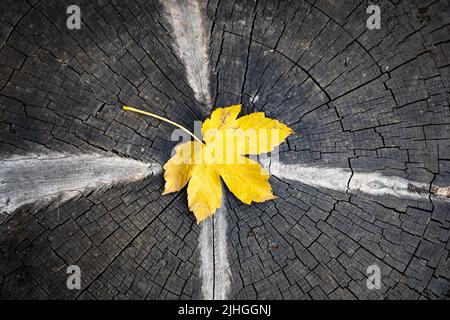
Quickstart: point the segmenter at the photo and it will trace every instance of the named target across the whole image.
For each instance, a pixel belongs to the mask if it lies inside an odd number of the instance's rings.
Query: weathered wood
[[[160,174],[162,170],[159,165],[146,164],[135,160],[116,157],[106,157],[87,155],[74,156],[54,155],[50,157],[16,158],[3,161],[0,170],[1,183],[0,188],[0,221],[4,221],[5,216],[26,204],[38,203],[38,206],[42,206],[60,196],[60,201],[74,197],[79,193],[88,192],[98,188],[103,188],[113,185],[118,182],[124,183],[143,179],[152,174]]]
[[[277,200],[246,207],[227,192],[220,215],[198,226],[187,208],[185,192],[162,197],[163,177],[157,174],[132,183],[116,182],[111,187],[86,190],[67,201],[23,206],[0,222],[0,298],[163,299],[220,298],[323,299],[450,298],[450,202],[431,195],[436,189],[450,186],[450,17],[448,1],[380,1],[382,21],[381,30],[366,29],[366,1],[259,1],[198,0],[198,6],[189,7],[186,18],[201,15],[201,21],[185,21],[177,31],[173,23],[181,18],[177,1],[136,0],[86,1],[80,3],[83,21],[81,30],[67,30],[66,23],[68,1],[0,1],[0,161],[19,156],[61,154],[90,154],[129,158],[146,163],[164,164],[176,142],[170,141],[172,128],[156,120],[121,111],[123,103],[161,114],[193,130],[194,120],[203,120],[209,113],[207,99],[218,107],[243,102],[245,112],[261,111],[290,125],[296,132],[280,150],[281,164],[336,168],[349,180],[336,190],[275,173],[271,180]],[[365,171],[395,180],[417,182],[423,197],[402,197],[397,194],[374,194],[351,188]],[[203,29],[198,46],[207,45],[207,82],[197,60],[206,58],[203,53],[184,52],[191,44],[176,39],[185,35],[191,24]],[[67,290],[66,266],[78,264],[82,271],[82,290]],[[380,266],[383,284],[380,290],[366,289],[367,267],[373,264]],[[208,269],[214,274],[207,279]]]

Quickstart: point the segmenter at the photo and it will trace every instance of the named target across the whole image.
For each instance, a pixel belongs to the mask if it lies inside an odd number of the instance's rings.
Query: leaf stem
[[[184,127],[179,124],[168,119],[155,114],[138,109],[123,105],[122,109],[126,111],[130,111],[146,115],[155,118],[173,125],[179,128],[188,134],[192,137],[197,141],[201,143],[202,143],[201,139],[196,136],[196,135]]]

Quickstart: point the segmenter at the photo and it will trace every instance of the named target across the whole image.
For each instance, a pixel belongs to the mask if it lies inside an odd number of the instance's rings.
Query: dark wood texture
[[[211,94],[215,107],[243,102],[245,112],[261,111],[290,125],[296,132],[281,148],[281,162],[295,164],[312,164],[393,175],[427,184],[450,184],[450,7],[448,1],[380,1],[383,25],[379,31],[366,29],[366,1],[245,1],[209,0],[204,13],[210,29],[209,49]],[[171,30],[158,1],[79,1],[83,23],[81,30],[67,30],[65,12],[70,1],[1,0],[0,5],[0,158],[53,152],[111,154],[164,165],[175,143],[169,140],[172,128],[153,119],[121,111],[122,103],[147,109],[192,128],[194,120],[203,120],[209,113],[195,98],[185,76],[185,68],[173,49]],[[332,191],[272,177],[271,182],[279,199],[246,207],[228,193],[226,197],[231,284],[230,298],[285,299],[444,299],[450,296],[450,203],[426,199],[422,201]],[[22,207],[0,224],[0,298],[159,299],[202,298],[198,242],[199,227],[187,209],[186,192],[162,197],[163,177],[157,174],[144,180],[80,195],[59,206]],[[82,266],[82,290],[67,290],[65,268],[73,263]],[[382,290],[366,290],[366,266],[377,263],[382,271]]]

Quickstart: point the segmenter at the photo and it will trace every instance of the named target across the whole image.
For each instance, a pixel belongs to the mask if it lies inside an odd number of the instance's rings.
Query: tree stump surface
[[[0,4],[0,181],[0,299],[423,299],[448,299],[450,295],[450,203],[446,188],[450,186],[450,6],[448,1],[381,1],[381,30],[367,29],[367,1],[260,1],[196,0],[191,2],[143,0],[79,1],[82,22],[80,30],[70,30],[66,27],[68,0],[2,0]],[[295,132],[280,148],[279,162],[288,167],[282,176],[273,171],[271,181],[277,200],[246,206],[226,191],[223,206],[215,217],[198,226],[187,206],[186,192],[161,196],[164,185],[162,169],[177,141],[170,141],[173,128],[157,120],[120,110],[124,104],[154,112],[192,129],[195,121],[206,119],[214,107],[243,103],[243,114],[260,111],[289,125]],[[68,290],[66,268],[72,264],[81,268],[81,290]],[[376,264],[381,270],[381,289],[367,289],[367,267]],[[309,183],[301,168],[323,168]],[[84,160],[90,156],[112,160],[109,166]],[[134,161],[113,174],[114,161]],[[365,184],[366,173],[375,173],[386,180],[370,180],[368,188]],[[325,173],[329,171],[339,189],[327,184]],[[157,166],[160,170],[135,172],[141,166]],[[405,180],[406,186],[384,185]],[[34,201],[20,202],[19,195]]]

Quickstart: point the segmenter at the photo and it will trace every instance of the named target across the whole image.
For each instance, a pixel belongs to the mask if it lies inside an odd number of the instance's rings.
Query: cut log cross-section
[[[68,0],[30,1],[2,0],[0,10],[0,299],[424,299],[450,298],[450,14],[448,1],[380,1],[381,29],[367,29],[367,1],[173,0],[83,1],[79,4],[82,20],[81,29],[69,30],[66,25]],[[242,114],[261,111],[295,130],[274,157],[260,161],[271,174],[270,182],[277,199],[244,205],[223,186],[222,207],[212,216],[198,225],[188,209],[186,191],[164,195],[163,166],[177,142],[171,139],[173,127],[162,121],[121,110],[126,104],[160,115],[194,131],[194,122],[206,119],[214,108],[242,103]],[[81,271],[81,290],[67,288],[67,266],[78,265]],[[368,268],[377,264],[381,273],[381,288],[373,290],[367,286]]]

